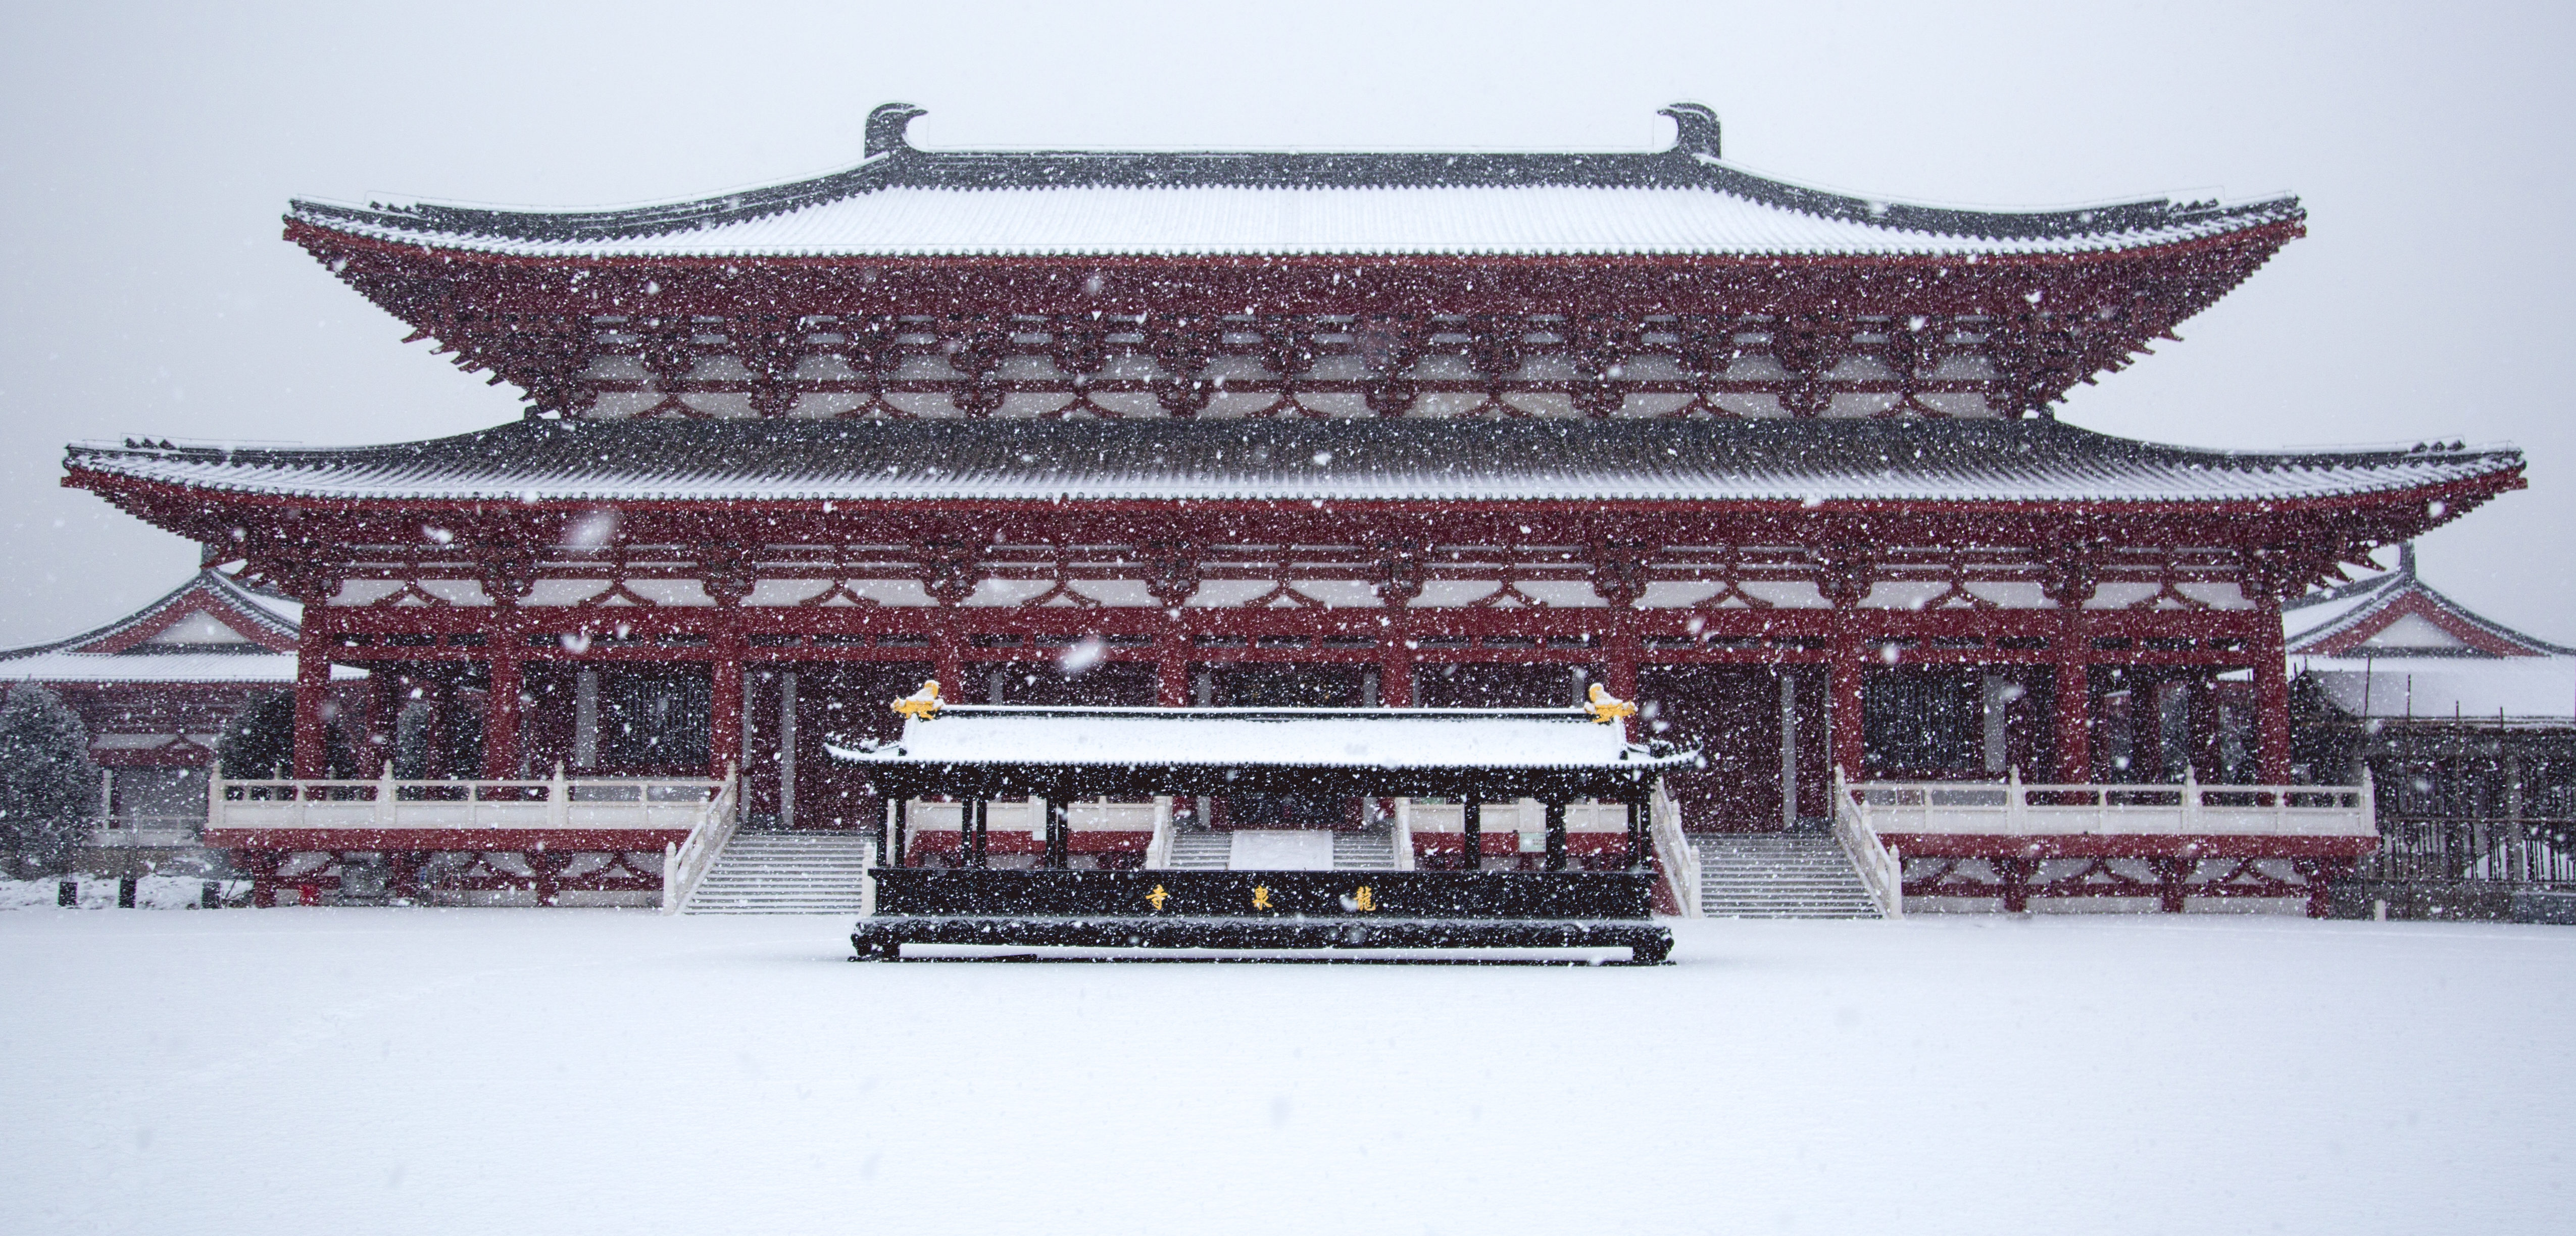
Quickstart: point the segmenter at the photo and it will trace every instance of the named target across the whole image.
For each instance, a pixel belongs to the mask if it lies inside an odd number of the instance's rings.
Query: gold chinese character
[[[1147,899],[1155,911],[1161,910],[1169,896],[1165,888],[1158,883],[1147,896]]]
[[[1273,908],[1270,898],[1270,891],[1267,886],[1256,886],[1253,891],[1252,904],[1253,909],[1268,910]]]
[[[1356,890],[1353,900],[1353,908],[1357,911],[1373,911],[1375,908],[1372,889],[1368,886],[1361,886]]]

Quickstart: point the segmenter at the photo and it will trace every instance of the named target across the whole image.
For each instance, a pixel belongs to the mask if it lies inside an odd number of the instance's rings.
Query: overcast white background
[[[2561,350],[2570,335],[2572,24],[2566,6],[2530,4],[1541,4],[1411,8],[1389,3],[1014,6],[837,4],[35,5],[20,0],[0,38],[0,645],[54,638],[115,617],[177,583],[195,566],[195,548],[57,484],[64,441],[134,434],[355,444],[448,435],[516,417],[516,391],[456,371],[278,235],[290,195],[582,206],[681,196],[811,174],[857,161],[866,110],[895,99],[929,108],[910,133],[924,147],[1643,149],[1670,139],[1654,108],[1686,98],[1719,110],[1730,160],[1792,179],[1916,200],[2027,207],[2199,189],[2303,195],[2313,233],[2135,367],[2075,395],[2064,416],[2109,433],[2212,446],[2511,440],[2529,451],[2531,484],[2427,539],[2425,573],[2475,608],[2549,638],[2576,642],[2565,529],[2576,502]]]

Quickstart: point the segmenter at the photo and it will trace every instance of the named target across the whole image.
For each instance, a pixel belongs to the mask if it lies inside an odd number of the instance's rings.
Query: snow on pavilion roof
[[[1084,708],[949,706],[929,719],[908,719],[898,741],[877,748],[830,747],[839,759],[860,763],[1078,765],[1082,766],[1313,767],[1424,769],[1623,769],[1696,767],[1698,754],[1630,745],[1622,725],[1597,723],[1583,709],[1539,710]]]
[[[76,481],[84,474],[222,492],[331,501],[1182,501],[1869,501],[2196,504],[2327,498],[2411,490],[2518,472],[2518,449],[2451,446],[2261,454],[2205,450],[2128,441],[2053,421],[1637,420],[1633,421],[1257,420],[1223,421],[763,421],[526,421],[442,440],[365,447],[273,449],[156,443],[73,444],[66,462]]]
[[[289,219],[343,234],[450,249],[547,258],[1051,255],[1621,254],[1864,255],[1991,255],[2098,252],[2164,245],[2305,218],[2293,196],[2230,204],[2149,199],[2073,209],[2002,211],[1918,205],[1819,190],[1764,177],[1720,160],[1716,116],[1698,104],[1673,105],[1679,140],[1667,151],[1616,153],[963,152],[918,150],[903,135],[917,108],[890,103],[870,115],[865,159],[853,168],[807,180],[676,203],[610,210],[543,211],[433,204],[355,206],[303,199],[291,203]]]
[[[141,683],[292,683],[296,677],[295,646],[303,608],[296,602],[253,590],[218,571],[204,570],[170,593],[130,615],[67,640],[0,652],[0,680],[78,684]],[[364,672],[335,666],[334,677],[364,677]]]
[[[2544,641],[2477,614],[2419,580],[2411,545],[2403,548],[2398,569],[2287,602],[2282,609],[2287,649],[2292,656],[2347,661],[2406,659],[2576,657],[2576,650]]]

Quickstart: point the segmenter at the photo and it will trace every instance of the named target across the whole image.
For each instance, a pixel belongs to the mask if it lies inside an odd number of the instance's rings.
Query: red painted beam
[[[2380,844],[2377,838],[2232,835],[2084,835],[2070,834],[2030,836],[1882,833],[1883,841],[1907,858],[2000,858],[2023,859],[2090,858],[2352,858],[2372,853]]]

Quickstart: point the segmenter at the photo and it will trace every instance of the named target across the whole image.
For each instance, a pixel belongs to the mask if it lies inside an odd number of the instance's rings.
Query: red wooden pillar
[[[2001,893],[2004,910],[2009,913],[2023,913],[2028,910],[2031,880],[2039,866],[2037,859],[2015,856],[1996,858],[1995,866],[2002,881]]]
[[[1855,616],[1846,612],[1841,629],[1836,634],[1828,671],[1829,678],[1827,719],[1831,763],[1848,778],[1863,779],[1866,751],[1863,717],[1865,693],[1864,680],[1870,658]]]
[[[2149,867],[2156,877],[2160,910],[2166,913],[2183,913],[2186,908],[2187,882],[2197,863],[2189,858],[2160,857],[2149,860]]]
[[[1414,657],[1404,625],[1400,620],[1387,636],[1382,648],[1379,682],[1379,705],[1392,708],[1409,708],[1416,703],[1414,684]]]
[[[2086,656],[2087,641],[2079,611],[2068,611],[2059,639],[2055,670],[2056,685],[2053,715],[2055,780],[2064,784],[2086,783],[2091,780],[2089,667]]]
[[[2249,643],[2254,658],[2253,671],[2255,694],[2258,780],[2266,784],[2287,784],[2291,779],[2289,692],[2284,635],[2277,601],[2267,598],[2257,612],[2261,617]]]
[[[418,899],[422,892],[420,875],[428,855],[423,852],[395,850],[386,853],[390,871],[389,890],[394,897],[407,901]]]
[[[521,775],[523,664],[519,649],[512,647],[502,636],[494,636],[488,670],[489,683],[484,724],[485,750],[481,775],[488,779],[509,779]]]
[[[547,851],[531,851],[525,856],[532,873],[532,887],[538,906],[549,907],[556,905],[561,888],[562,875],[573,857],[570,853]]]
[[[942,629],[935,637],[934,650],[936,679],[940,683],[942,698],[952,702],[966,699],[962,651],[959,638],[953,630]]]
[[[284,852],[261,850],[234,851],[232,861],[236,867],[247,870],[252,875],[252,890],[251,903],[254,908],[275,908],[279,883],[279,871],[286,857]]]
[[[1157,664],[1157,704],[1163,707],[1185,707],[1191,704],[1189,675],[1188,647],[1186,638],[1177,631],[1168,631],[1162,643]]]
[[[745,638],[737,631],[726,631],[713,640],[715,656],[711,663],[710,778],[719,778],[741,763],[744,732],[744,682]]]
[[[329,689],[331,664],[327,642],[312,623],[306,624],[298,642],[298,672],[294,690],[293,735],[293,775],[300,779],[318,779],[328,775],[325,705]]]

